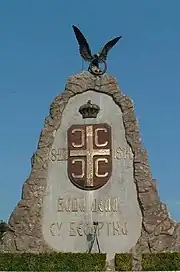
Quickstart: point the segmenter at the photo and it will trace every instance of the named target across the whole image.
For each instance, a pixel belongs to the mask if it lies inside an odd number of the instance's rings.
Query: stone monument
[[[115,78],[105,73],[99,75],[85,71],[69,78],[63,93],[57,96],[51,105],[49,115],[45,120],[45,125],[41,132],[37,149],[32,158],[32,170],[22,189],[22,197],[10,217],[9,222],[10,229],[5,233],[1,247],[1,252],[32,252],[32,253],[57,251],[62,252],[100,252],[107,253],[108,262],[113,261],[115,253],[131,252],[134,258],[133,269],[140,269],[140,263],[139,259],[140,253],[149,252],[180,251],[179,225],[170,218],[166,205],[160,201],[156,187],[156,181],[152,178],[146,150],[142,147],[138,123],[136,119],[132,100],[121,92]]]

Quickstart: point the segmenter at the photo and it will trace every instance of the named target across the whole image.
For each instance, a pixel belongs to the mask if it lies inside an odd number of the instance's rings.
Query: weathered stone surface
[[[180,223],[177,223],[174,230],[173,235],[173,241],[171,246],[170,251],[175,252],[179,252],[180,250]]]
[[[168,251],[171,246],[172,242],[172,237],[168,235],[166,236],[162,234],[161,234],[157,236],[151,236],[149,240],[150,253],[151,252],[153,253],[158,252],[163,252]]]
[[[62,115],[65,110],[69,100],[77,95],[90,91],[107,94],[112,98],[117,105],[121,109],[125,132],[125,137],[128,144],[131,148],[134,156],[133,167],[134,165],[134,180],[137,191],[137,197],[143,218],[141,235],[137,243],[133,248],[134,255],[136,260],[134,269],[138,269],[138,254],[144,252],[160,252],[169,250],[176,251],[180,251],[180,226],[171,219],[169,215],[166,207],[160,200],[157,192],[156,183],[152,178],[146,150],[142,146],[139,130],[139,126],[135,117],[134,108],[132,100],[123,94],[120,90],[116,80],[112,77],[106,74],[100,77],[96,77],[87,72],[84,72],[70,77],[66,85],[64,93],[56,97],[50,107],[50,114],[45,120],[45,126],[41,133],[37,149],[32,158],[32,169],[29,177],[23,187],[22,198],[11,215],[9,223],[13,231],[9,231],[4,235],[2,244],[0,250],[5,252],[9,251],[26,252],[40,252],[52,250],[44,240],[42,232],[43,200],[47,185],[47,177],[49,162],[49,154],[57,132],[61,124],[62,119]]]

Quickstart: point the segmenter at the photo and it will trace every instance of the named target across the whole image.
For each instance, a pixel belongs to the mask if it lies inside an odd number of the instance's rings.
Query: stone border
[[[128,143],[131,147],[134,155],[134,179],[137,189],[137,195],[143,218],[143,224],[142,233],[136,245],[132,250],[134,256],[140,252],[161,252],[170,249],[175,250],[177,247],[180,251],[180,242],[174,241],[180,238],[179,231],[180,227],[169,216],[166,205],[161,202],[158,195],[156,187],[156,182],[152,178],[148,160],[148,156],[146,150],[142,147],[138,122],[135,117],[134,108],[132,100],[121,92],[117,83],[113,77],[106,74],[100,77],[94,76],[88,72],[83,72],[69,78],[64,92],[56,97],[50,107],[50,114],[45,120],[45,125],[41,133],[38,144],[37,151],[33,154],[32,161],[32,169],[29,178],[25,181],[22,191],[22,197],[20,201],[17,205],[10,218],[9,223],[11,230],[7,232],[3,239],[3,244],[0,251],[23,252],[38,252],[51,251],[44,241],[42,235],[41,226],[42,204],[46,186],[46,181],[49,153],[54,140],[55,134],[61,123],[62,114],[70,98],[86,91],[92,90],[110,95],[116,104],[120,107],[122,111],[125,130],[125,135]]]

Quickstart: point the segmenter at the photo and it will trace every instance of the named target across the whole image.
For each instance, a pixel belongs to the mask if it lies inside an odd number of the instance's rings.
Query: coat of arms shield
[[[112,161],[111,138],[111,128],[108,124],[104,123],[105,124],[91,124],[77,125],[73,125],[69,128],[67,133],[68,145],[68,174],[69,178],[74,185],[81,189],[86,190],[92,190],[97,189],[105,185],[111,176],[112,170]]]

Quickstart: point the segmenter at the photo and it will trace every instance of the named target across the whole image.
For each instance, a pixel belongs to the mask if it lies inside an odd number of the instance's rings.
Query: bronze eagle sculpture
[[[72,26],[77,40],[78,41],[80,54],[83,59],[88,62],[90,62],[89,70],[92,70],[93,65],[94,66],[99,69],[99,63],[104,63],[106,67],[106,65],[107,55],[109,51],[119,40],[123,36],[119,36],[111,40],[104,45],[99,53],[97,54],[92,55],[90,47],[86,39],[80,30],[74,25]]]

